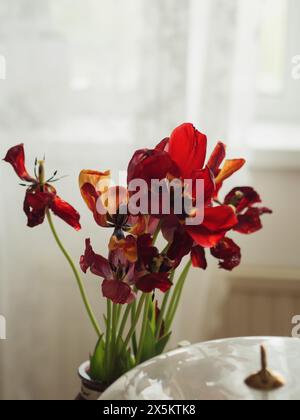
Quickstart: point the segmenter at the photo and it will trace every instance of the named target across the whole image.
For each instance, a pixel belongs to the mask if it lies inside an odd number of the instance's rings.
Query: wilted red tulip
[[[265,214],[271,214],[273,213],[271,209],[264,207],[258,207],[255,205],[262,202],[260,197],[256,191],[251,187],[237,187],[232,190],[225,198],[225,204],[235,207],[237,215],[238,221],[237,225],[232,229],[240,233],[247,234],[254,233],[262,229],[261,215]]]
[[[132,216],[127,212],[128,198],[127,188],[110,186],[110,171],[101,172],[90,170],[84,170],[80,172],[79,181],[79,185],[82,196],[88,207],[92,212],[95,220],[98,225],[102,227],[114,229],[114,233],[119,239],[123,237],[123,232],[127,232],[134,235],[139,235],[148,231],[150,219],[146,215]]]
[[[158,250],[152,246],[152,237],[146,234],[137,240],[131,235],[125,238],[120,240],[113,236],[110,242],[110,250],[108,260],[93,251],[89,238],[86,241],[86,250],[80,261],[81,268],[85,274],[89,268],[93,274],[103,278],[102,289],[103,296],[111,300],[117,304],[131,303],[135,298],[135,294],[133,290],[133,286],[147,294],[157,289],[166,292],[172,285],[170,281],[168,272],[159,272],[162,268],[162,261],[159,257]]]
[[[43,223],[44,221],[47,209],[50,209],[55,215],[59,217],[76,230],[81,230],[80,222],[80,215],[71,205],[64,201],[57,195],[56,190],[50,183],[55,181],[56,172],[53,177],[46,181],[44,173],[44,161],[39,162],[39,171],[38,175],[35,168],[35,177],[30,176],[27,171],[25,164],[25,157],[23,143],[12,148],[8,151],[4,161],[10,163],[21,180],[27,184],[21,184],[27,187],[24,203],[24,211],[28,219],[28,227],[34,227]]]

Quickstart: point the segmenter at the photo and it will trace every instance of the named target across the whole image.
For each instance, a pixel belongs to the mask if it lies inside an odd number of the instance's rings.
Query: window
[[[236,48],[236,60],[233,81],[234,86],[230,133],[236,148],[243,144],[255,154],[257,150],[259,155],[264,149],[269,165],[276,164],[275,157],[276,153],[284,152],[285,165],[289,166],[289,162],[293,162],[293,166],[299,167],[300,163],[300,79],[295,76],[296,56],[300,55],[300,0],[262,0],[250,2],[246,0],[239,3],[238,26]],[[270,151],[274,152],[271,156]]]
[[[284,88],[285,53],[287,38],[287,0],[262,0],[262,6],[260,20],[259,51],[258,54],[258,92],[262,95],[272,95],[272,96],[281,94]]]

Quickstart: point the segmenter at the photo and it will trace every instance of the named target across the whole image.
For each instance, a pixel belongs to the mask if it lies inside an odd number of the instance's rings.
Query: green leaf
[[[171,336],[172,332],[169,332],[169,333],[159,339],[156,344],[156,355],[160,355],[164,350]]]
[[[93,355],[90,358],[90,375],[92,379],[96,381],[105,383],[107,379],[106,373],[105,370],[105,344],[103,338],[103,334],[98,341]]]
[[[152,321],[148,320],[146,328],[146,332],[144,341],[141,355],[141,359],[140,361],[141,363],[156,356],[156,347],[155,328],[155,324],[154,322],[154,327]]]

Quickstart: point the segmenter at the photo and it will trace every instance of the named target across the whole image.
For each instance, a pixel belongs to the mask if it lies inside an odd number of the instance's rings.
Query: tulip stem
[[[139,344],[138,351],[136,358],[136,362],[138,365],[141,361],[142,354],[147,330],[147,326],[149,313],[149,310],[151,302],[151,294],[148,294],[146,297],[144,309],[144,313],[142,327],[141,331]]]
[[[78,285],[82,299],[88,315],[93,326],[99,338],[101,338],[102,334],[100,327],[92,310],[83,282],[77,269],[72,259],[67,251],[63,245],[58,235],[53,222],[51,214],[49,210],[47,210],[47,219],[51,230],[55,240],[58,246],[63,254],[67,260],[72,270]]]
[[[157,340],[160,338],[160,334],[164,319],[164,316],[168,301],[171,291],[171,289],[169,289],[165,294],[163,300],[157,323],[156,332],[156,338]],[[171,282],[173,283],[174,278],[175,274],[175,269],[173,269],[170,279]]]
[[[134,333],[135,333],[136,327],[138,323],[143,307],[146,296],[146,295],[147,294],[143,293],[140,298],[138,306],[136,311],[135,316],[131,324],[131,327],[124,342],[124,348],[127,348],[128,345]]]
[[[165,333],[167,334],[169,331],[172,325],[175,316],[177,311],[178,306],[182,293],[183,288],[187,277],[190,270],[192,266],[192,262],[193,261],[189,260],[182,272],[178,280],[173,293],[167,313],[165,323]]]

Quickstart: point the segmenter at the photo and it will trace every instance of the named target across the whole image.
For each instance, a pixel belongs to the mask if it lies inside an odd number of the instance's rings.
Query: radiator
[[[300,315],[300,269],[271,268],[257,267],[255,268],[249,267],[228,276],[228,292],[226,295],[223,311],[222,323],[218,336],[232,337],[239,336],[291,336],[293,327],[292,318],[296,315]]]

